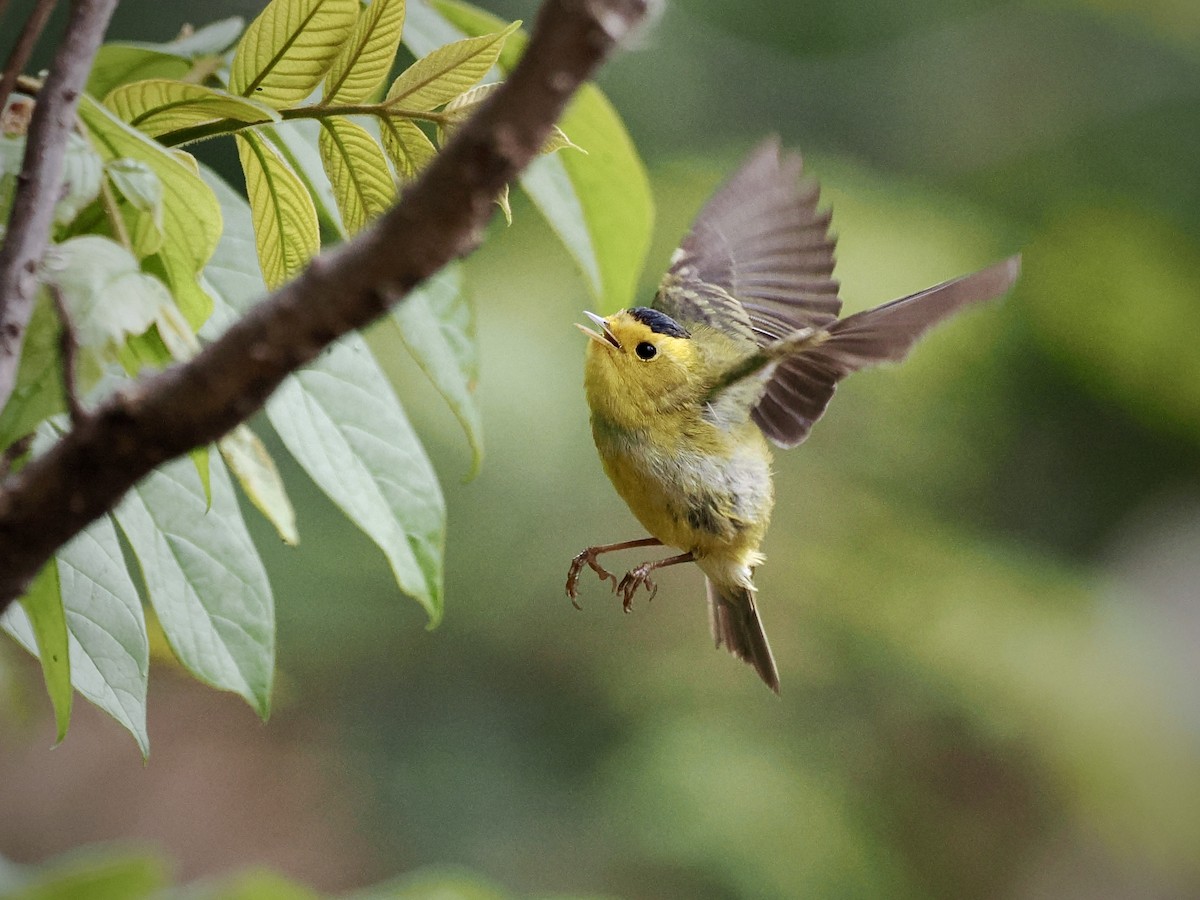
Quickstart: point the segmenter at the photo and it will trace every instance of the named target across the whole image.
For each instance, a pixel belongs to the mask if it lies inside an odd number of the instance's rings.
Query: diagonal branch
[[[304,273],[262,302],[192,360],[122,391],[100,405],[54,447],[0,486],[0,609],[19,595],[55,550],[115,504],[129,488],[154,467],[195,447],[212,441],[256,412],[282,380],[343,334],[368,324],[446,263],[475,249],[493,209],[493,198],[537,154],[573,93],[645,14],[646,0],[545,0],[525,55],[506,82],[464,126],[390,211],[354,239],[315,259]]]
[[[62,187],[64,158],[68,134],[74,126],[77,101],[118,0],[74,0],[65,37],[54,58],[51,71],[38,97],[28,133],[25,153],[4,241],[0,251],[0,408],[8,401],[14,385],[24,337],[32,311],[36,285],[36,270],[47,247],[55,207]]]

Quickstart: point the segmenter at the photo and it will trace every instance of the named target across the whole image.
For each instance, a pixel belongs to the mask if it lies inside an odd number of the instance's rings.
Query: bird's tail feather
[[[758,615],[752,590],[739,585],[731,586],[719,586],[707,578],[707,585],[711,628],[717,647],[724,645],[730,653],[751,665],[767,685],[778,695],[780,689],[778,672],[769,644]]]

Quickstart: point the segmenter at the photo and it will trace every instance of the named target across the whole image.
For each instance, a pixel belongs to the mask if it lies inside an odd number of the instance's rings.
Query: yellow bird
[[[639,587],[656,592],[651,573],[666,566],[694,561],[706,575],[711,628],[716,643],[752,665],[764,682],[778,694],[779,675],[758,614],[752,577],[773,506],[770,442],[785,448],[801,444],[828,404],[839,381],[850,373],[878,363],[902,360],[926,329],[963,307],[1007,292],[1019,273],[1019,255],[976,273],[839,320],[839,285],[833,278],[835,238],[829,233],[830,211],[818,209],[819,185],[803,175],[799,155],[781,155],[777,139],[769,139],[751,154],[740,170],[707,202],[673,258],[650,307],[627,308],[606,318],[586,313],[599,330],[579,326],[588,336],[584,378],[594,440],[608,478],[651,537],[586,548],[571,561],[566,590],[574,602],[583,565],[612,582],[627,612]],[[661,545],[679,549],[679,554],[639,565],[619,580],[599,564],[599,555],[618,550]]]

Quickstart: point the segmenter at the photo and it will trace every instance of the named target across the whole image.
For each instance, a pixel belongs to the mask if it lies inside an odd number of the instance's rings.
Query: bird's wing
[[[813,178],[802,178],[803,166],[799,155],[781,154],[778,139],[772,137],[756,148],[736,174],[706,203],[674,257],[652,305],[681,322],[703,323],[763,347],[806,327],[825,328],[835,323],[841,307],[838,284],[833,278],[835,240],[829,232],[830,212],[818,210],[819,186]],[[819,362],[804,354],[772,367],[768,384],[754,395],[754,419],[769,439],[786,447],[800,442],[828,402],[836,378]]]
[[[819,345],[783,359],[775,370],[751,416],[768,437],[780,446],[789,447],[800,444],[824,411],[835,390],[837,382],[850,373],[875,364],[904,359],[918,339],[933,325],[965,306],[997,297],[1010,289],[1020,271],[1020,256],[1015,256],[973,274],[944,283],[918,293],[842,319],[828,327],[828,338]]]
[[[806,326],[824,327],[836,319],[840,309],[837,282],[832,279],[835,240],[829,235],[830,214],[817,209],[819,188],[814,179],[801,179],[802,162],[798,154],[781,155],[778,138],[770,138],[753,151],[739,171],[708,200],[675,255],[652,305],[679,321],[707,324],[737,336],[745,336],[762,345]]]

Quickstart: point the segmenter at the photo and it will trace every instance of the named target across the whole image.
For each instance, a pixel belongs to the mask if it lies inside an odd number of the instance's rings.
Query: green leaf
[[[394,308],[391,315],[408,350],[445,400],[464,429],[472,451],[471,479],[478,474],[483,458],[482,416],[475,394],[479,371],[478,349],[471,307],[464,293],[461,269],[456,264],[445,268],[412,291],[405,300]]]
[[[501,30],[475,37],[467,38],[435,49],[420,58],[394,81],[386,96],[386,100],[396,107],[408,110],[429,110],[451,100],[476,84],[497,61],[508,37],[520,26],[520,22],[514,22]]]
[[[299,542],[295,514],[274,461],[258,436],[243,423],[217,442],[222,456],[250,500],[276,529],[285,544],[294,545]]]
[[[235,137],[243,170],[254,223],[258,259],[267,287],[274,288],[296,275],[318,251],[320,244],[318,220],[311,196],[295,173],[272,146],[255,134],[249,132]]]
[[[56,728],[56,744],[64,739],[69,724],[73,698],[69,658],[69,640],[65,614],[60,589],[57,561],[52,559],[41,570],[20,602],[30,622],[36,641],[36,654],[40,660],[44,679],[55,712]]]
[[[122,43],[104,44],[97,53],[87,84],[87,92],[94,97],[104,97],[120,85],[147,79],[181,79],[192,69],[192,62],[181,55],[152,48],[145,45]]]
[[[358,0],[272,0],[246,31],[237,45],[231,67],[229,89],[231,93],[256,99],[277,108],[303,101],[314,91],[353,30],[359,11]]]
[[[139,81],[119,87],[105,97],[104,104],[121,119],[144,133],[157,137],[181,130],[224,120],[245,124],[279,121],[279,113],[266,104],[202,85],[160,79]]]
[[[389,384],[360,335],[350,334],[323,352],[314,363],[287,379],[266,405],[267,416],[287,448],[314,481],[385,553],[399,586],[425,607],[433,627],[442,616],[442,559],[445,529],[445,508],[435,473]]]
[[[214,249],[222,231],[220,209],[212,192],[199,177],[190,156],[179,151],[171,152],[117,118],[107,109],[85,94],[80,100],[79,113],[105,161],[121,158],[132,158],[146,163],[155,173],[163,187],[163,245],[159,253],[147,259],[146,266],[151,271],[160,270],[180,309],[194,329],[211,314],[212,301],[199,285],[198,276]]]
[[[115,719],[133,735],[144,757],[150,747],[146,730],[146,691],[149,668],[149,646],[141,602],[126,567],[115,529],[107,516],[95,521],[57,552],[58,576],[69,635],[69,661],[72,685],[87,699]],[[36,641],[28,617],[19,605],[11,606],[0,623],[30,652],[35,652]]]
[[[58,286],[70,317],[76,340],[82,348],[111,352],[129,337],[142,334],[155,322],[161,308],[172,303],[170,294],[159,280],[142,272],[137,260],[124,247],[105,237],[87,235],[70,239],[49,249],[43,261],[43,280]]]
[[[333,187],[324,169],[318,146],[321,128],[317,121],[296,120],[260,129],[260,133],[270,142],[300,178],[314,203],[320,224],[344,238],[348,236],[338,211]]]
[[[188,453],[194,465],[204,493],[206,502],[206,510],[211,508],[212,499],[211,484],[210,451],[208,446],[195,447]]]
[[[322,121],[319,145],[323,165],[332,185],[342,220],[348,233],[353,234],[390,207],[395,199],[395,185],[382,149],[376,141],[365,129],[342,117],[330,117]]]
[[[436,156],[437,150],[422,130],[412,121],[401,118],[386,118],[380,120],[382,143],[398,174],[403,179],[412,179]]]
[[[217,247],[205,271],[205,275],[218,298],[213,317],[200,332],[206,340],[213,340],[241,314],[246,312],[267,293],[255,252],[255,238],[250,209],[244,196],[229,186],[220,176],[207,167],[202,170],[202,175],[221,205],[225,227]]]
[[[121,209],[133,251],[139,258],[158,252],[164,239],[163,222],[163,190],[161,181],[150,167],[140,160],[120,158],[111,160],[105,166],[105,172],[119,198],[125,201]]]
[[[587,153],[556,154],[535,160],[520,178],[521,184],[583,271],[588,284],[603,309],[609,312],[631,304],[650,241],[654,212],[653,201],[644,167],[618,115],[600,90],[593,85],[583,85],[561,120],[562,130]],[[504,22],[469,5],[448,0],[434,0],[434,6],[453,26],[470,35],[493,31]],[[509,72],[528,41],[520,31],[509,38],[498,64]],[[430,50],[418,40],[432,28],[413,28],[419,9],[414,5],[404,42],[418,55]]]
[[[16,383],[8,402],[0,414],[0,447],[7,448],[15,441],[33,432],[43,420],[65,409],[59,348],[60,322],[45,292],[41,290],[38,294],[22,348]]]
[[[175,655],[199,680],[242,696],[264,719],[268,714],[273,673],[275,632],[273,599],[263,565],[247,533],[227,471],[218,458],[210,456],[211,508],[192,461],[180,458],[153,471],[126,495],[114,514],[139,563],[150,600]]]
[[[437,134],[439,143],[444,145],[455,129],[477,112],[489,96],[502,85],[500,81],[478,85],[466,91],[445,105],[443,112],[448,118],[448,122],[437,126]],[[543,154],[550,154],[560,149],[571,148],[586,153],[569,139],[559,126],[554,125],[551,130],[551,134],[539,152]]]
[[[360,12],[353,33],[331,65],[325,81],[324,104],[355,104],[367,99],[385,79],[397,53],[405,16],[405,0],[371,0],[370,4]]]

